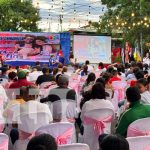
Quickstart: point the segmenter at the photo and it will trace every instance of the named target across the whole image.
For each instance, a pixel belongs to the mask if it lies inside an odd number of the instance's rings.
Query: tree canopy
[[[33,6],[31,2],[32,1],[25,1],[21,2],[21,0],[0,0],[0,31],[34,31],[39,31],[37,23],[40,19],[38,9],[34,7]]]
[[[108,10],[104,15],[100,17],[100,22],[97,22],[93,23],[93,26],[98,29],[96,30],[100,33],[109,33],[113,35],[111,36],[117,37],[121,37],[126,41],[130,42],[134,45],[136,40],[139,44],[140,42],[141,34],[144,42],[149,42],[150,38],[150,34],[149,36],[150,30],[150,1],[148,0],[102,0],[102,3],[106,5],[107,5]]]

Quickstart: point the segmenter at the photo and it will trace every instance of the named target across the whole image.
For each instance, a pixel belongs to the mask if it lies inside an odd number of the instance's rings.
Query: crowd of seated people
[[[117,63],[105,66],[101,61],[98,66],[93,66],[88,60],[83,64],[76,63],[71,66],[63,66],[61,63],[52,70],[45,66],[41,66],[38,61],[34,67],[29,66],[25,69],[18,67],[15,68],[4,64],[1,69],[0,81],[1,105],[0,119],[6,120],[4,127],[2,132],[8,135],[10,140],[8,141],[13,145],[15,145],[16,141],[20,139],[20,130],[18,127],[20,122],[18,122],[18,116],[22,114],[38,113],[40,112],[47,113],[49,117],[48,123],[50,124],[58,122],[63,122],[61,111],[59,108],[54,111],[51,106],[57,102],[61,102],[62,103],[67,102],[66,112],[67,122],[73,124],[77,134],[76,141],[78,143],[84,143],[88,145],[91,150],[130,150],[129,145],[126,139],[127,137],[128,128],[130,124],[139,119],[148,118],[150,117],[150,84],[149,67],[141,62],[138,63],[134,62],[123,64],[117,64]],[[99,144],[99,148],[95,149],[85,139],[84,135],[88,128],[85,125],[85,117],[90,111],[96,110],[100,110],[103,109],[108,109],[112,111],[110,132],[105,132],[107,121],[100,121],[98,117],[91,120],[86,124],[93,124],[93,131],[102,129],[97,136],[97,140],[93,145]],[[47,133],[47,134],[36,135],[32,134],[30,140],[26,146],[26,150],[55,150],[59,149],[59,145],[54,137]],[[118,107],[114,106],[114,100],[116,96],[123,96],[124,99],[118,100]],[[126,87],[118,89],[114,87],[114,83],[120,83],[118,84],[126,83]],[[78,136],[82,136],[83,140],[80,141]],[[70,101],[76,105],[69,105]],[[71,106],[72,111],[68,109]],[[108,116],[106,112],[104,116]],[[44,125],[48,125],[46,121]],[[103,114],[97,114],[100,116]],[[59,115],[59,118],[55,117]],[[70,121],[72,118],[74,121]],[[7,122],[8,119],[11,122]],[[95,116],[90,116],[91,118]]]

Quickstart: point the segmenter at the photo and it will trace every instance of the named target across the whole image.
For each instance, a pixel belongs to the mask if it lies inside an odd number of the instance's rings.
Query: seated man
[[[75,90],[71,89],[68,88],[69,82],[69,80],[67,76],[63,75],[59,75],[57,83],[58,87],[51,89],[47,98],[41,99],[41,102],[46,102],[50,101],[51,102],[55,102],[55,101],[63,99],[76,100],[77,95],[76,94]]]
[[[30,72],[28,76],[28,81],[34,82],[35,81],[36,81],[39,76],[42,75],[42,72],[37,70],[37,68],[35,67],[33,67],[32,70],[31,74]]]
[[[48,66],[46,69],[46,67],[42,69],[42,71],[43,75],[41,75],[37,78],[36,83],[38,85],[42,84],[43,82],[47,82],[54,81],[55,80],[53,76],[52,74],[51,76]]]
[[[42,104],[43,103],[46,102],[50,102],[50,106],[53,112],[53,120],[57,122],[62,121],[60,120],[66,121],[66,117],[69,122],[74,122],[75,120],[73,119],[77,116],[76,115],[76,96],[77,98],[76,93],[74,89],[70,89],[68,88],[69,80],[67,76],[63,75],[57,75],[58,80],[57,78],[56,80],[58,87],[51,89],[47,98],[41,99]],[[58,101],[58,103],[52,103],[55,102]],[[72,102],[69,100],[73,100]],[[75,104],[74,102],[73,101],[75,101]],[[60,100],[62,101],[59,101]]]
[[[130,124],[135,121],[139,119],[150,117],[150,105],[145,105],[140,103],[141,97],[140,92],[137,87],[131,87],[127,89],[126,94],[128,102],[130,103],[129,108],[129,109],[124,112],[120,118],[116,129],[116,133],[126,137],[127,133],[127,130]]]
[[[16,143],[15,142],[18,138],[18,136],[16,136],[18,131],[17,130],[18,125],[19,121],[18,123],[19,119],[18,116],[22,114],[39,113],[43,113],[48,114],[49,118],[48,123],[49,121],[49,123],[53,121],[52,115],[48,106],[48,105],[40,103],[37,99],[39,94],[39,89],[35,87],[22,87],[20,90],[20,95],[22,95],[22,97],[25,102],[17,106],[20,108],[15,110],[14,109],[12,121],[13,125],[16,129],[13,129],[10,134],[10,135],[12,142],[12,143]],[[47,121],[44,123],[47,124]]]

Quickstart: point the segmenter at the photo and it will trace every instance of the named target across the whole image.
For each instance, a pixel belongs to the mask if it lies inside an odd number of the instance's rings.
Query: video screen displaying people
[[[60,39],[59,34],[49,35],[42,35],[34,33],[35,34],[12,34],[10,38],[10,35],[3,36],[0,40],[0,41],[2,44],[1,48],[0,49],[2,54],[5,55],[6,59],[17,59],[42,60],[49,60],[51,54],[56,55],[60,50],[60,43],[59,45]],[[6,46],[7,43],[7,48]],[[8,46],[9,43],[9,48]]]

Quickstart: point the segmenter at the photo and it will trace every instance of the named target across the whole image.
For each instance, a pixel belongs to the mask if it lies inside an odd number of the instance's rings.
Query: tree
[[[100,33],[109,33],[113,35],[111,36],[118,37],[122,37],[124,41],[124,42],[128,41],[133,45],[135,46],[135,43],[138,44],[139,49],[141,49],[141,39],[143,39],[143,45],[145,42],[149,42],[150,38],[150,34],[149,36],[150,30],[150,4],[149,0],[102,0],[102,3],[106,5],[107,5],[108,10],[101,18],[100,22],[93,23],[93,26],[98,29],[96,30]]]
[[[31,31],[36,32],[34,31],[39,31],[37,23],[40,19],[39,14],[39,12],[37,8],[33,7],[32,3],[29,1],[23,1],[23,2],[20,0],[0,0],[0,31]]]

